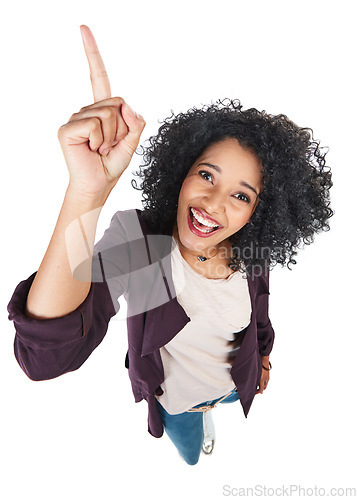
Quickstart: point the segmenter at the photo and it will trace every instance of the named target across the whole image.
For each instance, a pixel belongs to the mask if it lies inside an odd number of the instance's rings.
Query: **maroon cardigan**
[[[51,379],[79,368],[103,339],[107,331],[109,321],[119,310],[118,297],[123,294],[128,304],[127,322],[128,348],[125,362],[131,382],[135,403],[145,399],[148,403],[148,432],[156,437],[162,437],[163,429],[154,394],[162,394],[161,384],[164,380],[164,371],[159,349],[170,341],[191,320],[177,300],[172,280],[171,265],[171,234],[159,235],[143,221],[140,210],[135,209],[115,213],[101,240],[94,246],[91,285],[88,296],[77,309],[63,317],[39,320],[27,317],[24,313],[28,293],[36,273],[18,284],[8,305],[9,319],[13,321],[15,327],[14,354],[21,368],[30,379],[35,381]],[[253,401],[262,371],[261,357],[270,354],[274,340],[274,332],[268,315],[269,269],[259,275],[247,275],[252,310],[250,321],[232,366],[231,375],[237,388],[241,404],[246,418]],[[81,276],[81,265],[72,272],[78,280]]]

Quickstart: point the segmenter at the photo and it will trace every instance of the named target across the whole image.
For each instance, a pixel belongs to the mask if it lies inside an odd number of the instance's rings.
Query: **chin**
[[[213,235],[210,237],[202,238],[192,233],[188,227],[178,226],[178,233],[181,244],[189,250],[196,252],[199,252],[204,250],[218,245],[227,238],[223,234],[217,238],[218,235]]]

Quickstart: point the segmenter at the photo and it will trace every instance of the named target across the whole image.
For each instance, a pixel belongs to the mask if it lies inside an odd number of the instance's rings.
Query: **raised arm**
[[[140,115],[136,115],[122,97],[111,97],[110,83],[94,37],[89,28],[82,24],[81,32],[86,55],[89,63],[91,81],[95,103],[82,108],[72,115],[67,123],[60,127],[58,136],[69,173],[69,182],[57,222],[48,247],[28,294],[26,305],[26,316],[37,319],[49,319],[66,315],[75,310],[87,298],[91,285],[91,262],[98,219],[102,208],[111,191],[130,162],[136,148],[145,125],[145,121]],[[73,261],[77,262],[86,261],[88,265],[80,280],[73,278]]]

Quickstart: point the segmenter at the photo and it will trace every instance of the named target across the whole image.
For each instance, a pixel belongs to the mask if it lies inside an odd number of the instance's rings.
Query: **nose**
[[[203,204],[203,208],[207,211],[208,214],[223,214],[225,211],[225,203],[224,194],[218,190],[212,189],[210,191],[205,193],[202,200]]]

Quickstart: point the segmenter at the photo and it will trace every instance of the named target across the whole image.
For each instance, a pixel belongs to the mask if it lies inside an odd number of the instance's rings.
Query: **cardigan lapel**
[[[148,258],[150,265],[156,263],[156,275],[153,278],[153,285],[152,294],[162,297],[168,297],[163,304],[160,298],[160,304],[156,307],[150,309],[143,313],[144,319],[144,328],[141,352],[141,356],[151,354],[171,341],[174,337],[190,320],[187,314],[177,300],[172,277],[171,260],[171,254],[172,236],[168,231],[166,234],[160,235],[151,230],[145,222],[140,218],[141,213],[137,211],[143,234],[145,241]],[[159,272],[161,276],[156,276]]]
[[[154,309],[150,310],[145,313],[145,321],[143,341],[141,355],[143,356],[151,353],[159,349],[172,340],[175,336],[190,320],[183,308],[179,303],[176,297],[172,297],[164,304]],[[248,328],[252,325],[252,320],[255,316],[255,310],[256,288],[257,279],[253,279],[247,272],[247,279],[252,311]],[[169,258],[165,258],[165,262],[166,266],[162,266],[161,269],[166,268],[166,272],[162,276],[162,286],[168,288],[173,289],[171,262]]]
[[[144,313],[145,317],[143,340],[142,344],[141,355],[144,356],[154,352],[162,347],[172,340],[175,336],[190,320],[183,308],[179,303],[175,294],[175,290],[172,277],[171,256],[171,252],[172,236],[168,233],[160,238],[152,233],[143,221],[138,213],[139,218],[143,232],[149,257],[149,262],[159,262],[162,280],[161,285],[166,288],[168,298],[167,302]],[[257,293],[257,287],[258,279],[246,272],[247,279],[252,311],[250,321],[249,328],[255,315],[255,301]]]
[[[161,276],[155,281],[155,285],[160,288],[158,295],[162,296],[166,293],[167,298],[166,302],[152,309],[148,310],[145,314],[145,324],[141,356],[152,353],[170,342],[174,337],[190,320],[187,314],[177,300],[172,276],[171,257],[172,236],[160,236],[144,235],[146,239],[151,262],[158,262]]]

